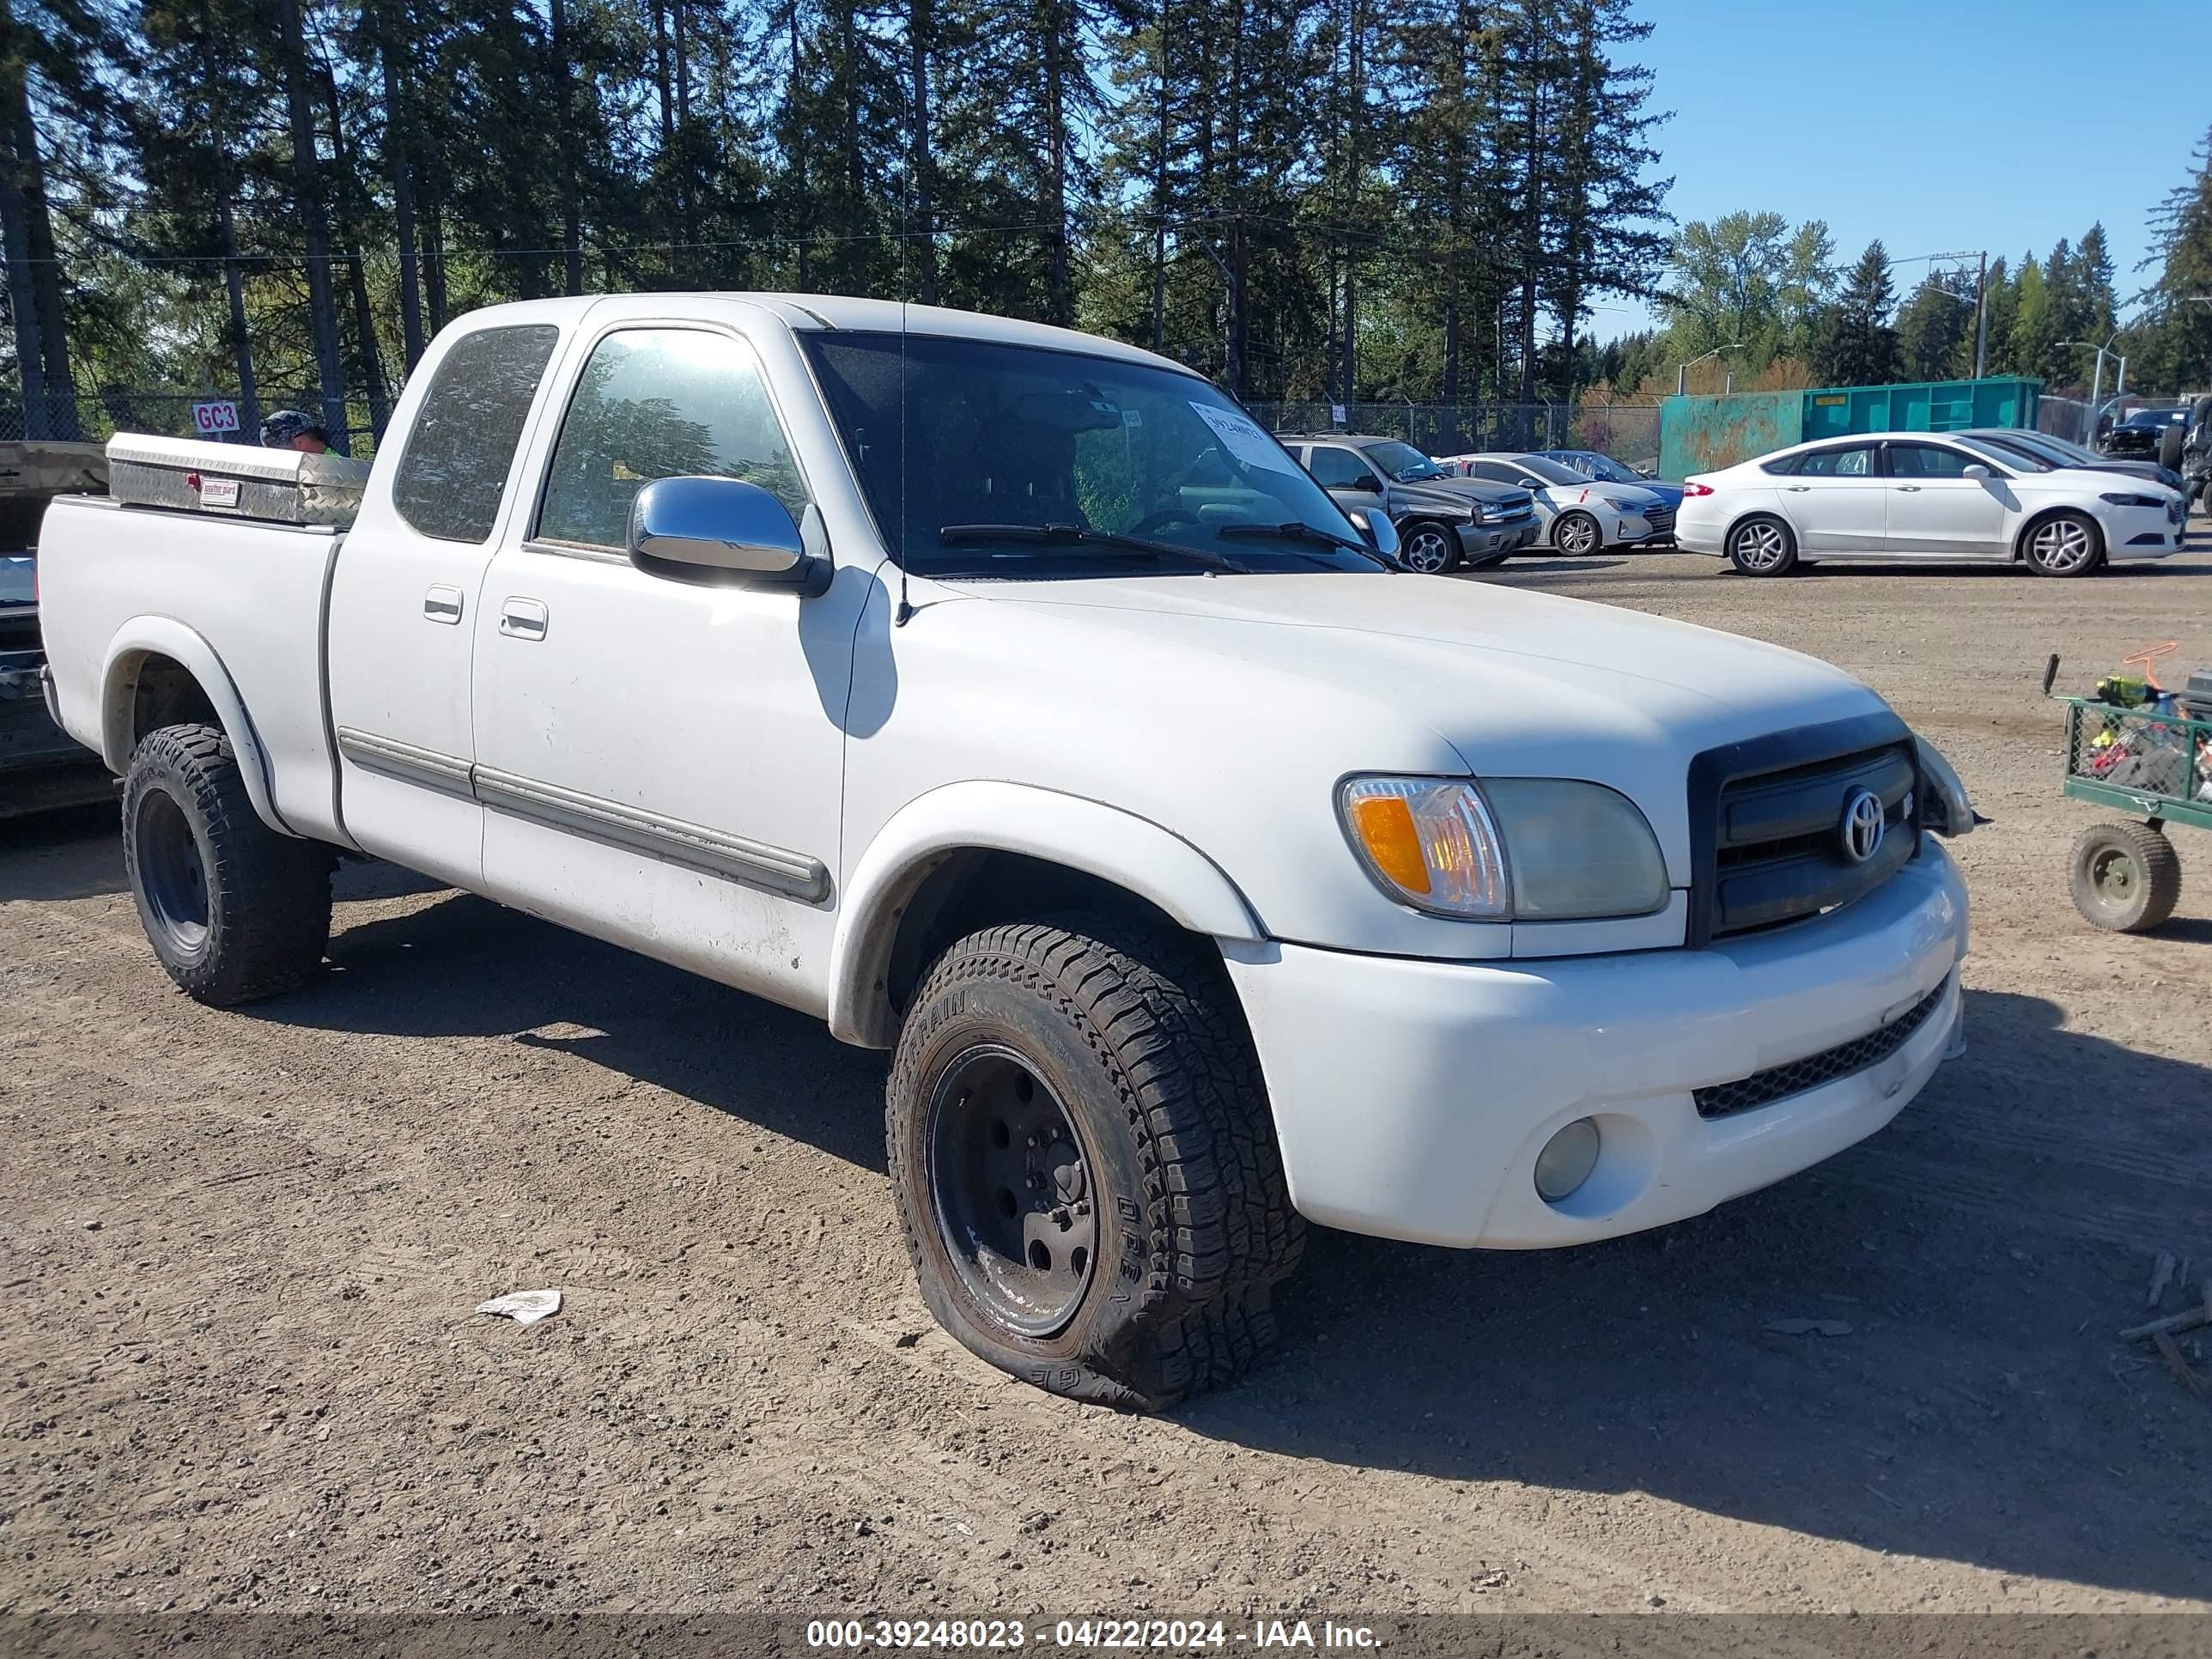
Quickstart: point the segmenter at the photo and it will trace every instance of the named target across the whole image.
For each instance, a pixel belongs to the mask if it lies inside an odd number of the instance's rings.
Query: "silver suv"
[[[1399,532],[1401,561],[1413,570],[1438,574],[1464,563],[1473,568],[1497,564],[1535,540],[1539,528],[1531,495],[1526,489],[1450,475],[1416,447],[1394,438],[1331,432],[1276,435],[1342,508],[1385,514]]]

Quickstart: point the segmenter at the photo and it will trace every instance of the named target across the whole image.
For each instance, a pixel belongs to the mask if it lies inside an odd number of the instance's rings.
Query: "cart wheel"
[[[2142,933],[2155,928],[2171,917],[2179,896],[2182,873],[2177,856],[2159,826],[2120,823],[2098,824],[2085,831],[2075,842],[2071,860],[2071,890],[2076,907],[2091,923],[2115,931]]]

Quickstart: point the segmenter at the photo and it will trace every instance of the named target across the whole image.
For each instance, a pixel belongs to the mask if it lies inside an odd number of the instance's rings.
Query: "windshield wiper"
[[[1213,573],[1249,574],[1249,568],[1205,549],[1099,531],[1073,524],[1029,525],[980,523],[940,526],[938,533],[941,544],[997,542],[1073,543],[1132,554],[1181,558],[1200,566]]]
[[[1294,520],[1280,524],[1234,523],[1220,526],[1217,532],[1222,538],[1268,538],[1308,541],[1357,553],[1395,574],[1402,567],[1362,541],[1341,536],[1303,521]]]

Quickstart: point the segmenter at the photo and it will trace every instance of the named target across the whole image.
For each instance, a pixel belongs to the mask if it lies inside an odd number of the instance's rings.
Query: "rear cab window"
[[[392,485],[393,505],[400,518],[419,533],[436,539],[481,544],[495,528],[523,430],[561,332],[550,323],[487,327],[461,337],[442,357],[408,434]]]

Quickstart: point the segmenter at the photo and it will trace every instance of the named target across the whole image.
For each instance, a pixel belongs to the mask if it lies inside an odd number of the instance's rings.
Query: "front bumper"
[[[1467,523],[1455,527],[1463,555],[1470,558],[1515,552],[1528,545],[1536,533],[1533,519],[1515,523]]]
[[[1955,970],[1967,947],[1966,890],[1941,845],[1927,839],[1919,857],[1875,893],[1818,920],[1699,950],[1474,963],[1363,956],[1281,944],[1225,949],[1263,1066],[1294,1205],[1312,1221],[1370,1234],[1453,1247],[1543,1248],[1587,1243],[1690,1217],[1817,1164],[1881,1127],[1917,1094],[1956,1040],[1962,1005]],[[1711,1120],[1698,1115],[1692,1091],[1740,1080],[1874,1033],[1941,986],[1939,1004],[1907,1042],[1875,1065],[1759,1108]],[[1537,1195],[1532,1176],[1537,1153],[1563,1126],[1585,1115],[1597,1120],[1602,1140],[1596,1169],[1579,1189],[1555,1205]]]

